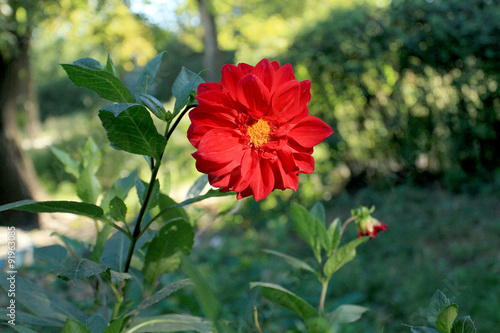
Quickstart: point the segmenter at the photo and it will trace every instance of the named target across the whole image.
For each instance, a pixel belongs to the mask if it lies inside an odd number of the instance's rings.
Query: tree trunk
[[[0,53],[0,171],[0,205],[24,199],[36,199],[40,188],[32,163],[24,154],[20,147],[19,140],[19,130],[16,120],[16,112],[19,93],[24,90],[21,84],[22,80],[20,76],[21,73],[27,74],[27,69],[22,67],[27,63],[23,59],[29,59],[29,52],[31,32],[29,28],[22,36],[17,35],[18,41],[18,51],[9,58]],[[0,225],[5,225],[31,229],[39,227],[38,214],[18,211],[7,211],[0,213]]]
[[[220,81],[221,75],[221,53],[219,49],[217,38],[217,32],[214,15],[209,6],[208,0],[197,0],[198,2],[201,22],[204,29],[204,36],[203,40],[204,44],[204,65],[208,70],[206,73],[208,81],[215,82]]]

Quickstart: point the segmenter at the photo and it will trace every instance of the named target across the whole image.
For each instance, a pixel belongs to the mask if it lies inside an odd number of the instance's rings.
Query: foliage
[[[307,77],[312,79],[314,96],[317,101],[312,112],[321,115],[336,126],[337,137],[330,142],[335,163],[348,166],[353,177],[362,176],[366,181],[376,173],[393,183],[409,178],[419,181],[423,172],[440,176],[443,172],[450,187],[459,190],[466,179],[491,180],[494,171],[500,164],[495,149],[499,143],[500,119],[495,111],[499,104],[497,51],[500,8],[496,3],[472,0],[468,1],[411,1],[397,0],[384,7],[376,7],[368,4],[332,10],[329,18],[298,36],[284,59],[298,65]]]

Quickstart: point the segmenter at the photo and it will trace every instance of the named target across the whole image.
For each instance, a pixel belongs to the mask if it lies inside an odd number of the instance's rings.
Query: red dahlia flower
[[[307,105],[311,97],[310,90],[311,82],[307,80],[300,82],[296,80],[290,63],[281,67],[276,61],[270,62],[265,58],[254,67],[244,63],[237,65],[225,65],[222,69],[222,83],[203,83],[199,85],[197,98],[199,105],[190,112],[191,124],[188,131],[188,139],[197,150],[193,155],[198,171],[208,174],[210,184],[224,192],[235,191],[238,199],[253,195],[257,201],[265,198],[275,189],[297,189],[299,173],[312,173],[314,169],[313,147],[318,144],[333,133],[331,127],[316,117],[310,116]]]
[[[365,219],[362,223],[358,224],[358,237],[362,237],[368,235],[372,238],[376,237],[378,233],[378,232],[386,230],[389,227],[386,224],[372,217],[368,217],[370,218]]]

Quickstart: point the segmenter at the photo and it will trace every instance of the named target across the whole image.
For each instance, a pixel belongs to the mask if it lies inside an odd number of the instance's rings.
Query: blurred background
[[[315,148],[316,170],[313,175],[302,175],[299,190],[275,193],[259,204],[247,198],[238,212],[219,220],[199,240],[193,256],[225,305],[226,316],[242,332],[252,332],[252,311],[254,303],[262,310],[261,327],[268,332],[298,331],[294,316],[271,306],[248,289],[248,281],[278,282],[316,305],[320,290],[313,277],[303,276],[260,250],[270,248],[304,258],[311,256],[293,232],[288,213],[290,202],[298,202],[309,208],[318,200],[326,205],[329,219],[349,217],[351,207],[376,205],[375,216],[390,228],[361,249],[358,258],[335,276],[326,301],[329,310],[342,303],[356,303],[372,309],[360,322],[345,329],[351,332],[408,332],[402,324],[422,325],[423,312],[436,288],[460,305],[460,315],[470,314],[480,332],[495,332],[500,325],[500,111],[500,4],[493,0],[287,0],[0,0],[0,204],[26,199],[77,199],[74,180],[48,147],[54,146],[68,152],[77,160],[89,135],[102,147],[104,159],[97,175],[104,188],[109,188],[114,180],[137,169],[146,180],[149,176],[144,160],[110,148],[96,112],[106,102],[93,93],[74,86],[59,65],[89,56],[102,62],[110,54],[123,80],[131,89],[143,65],[161,51],[168,51],[151,93],[172,109],[171,86],[182,65],[196,72],[207,69],[203,74],[206,81],[219,80],[222,64],[244,62],[255,64],[264,57],[293,65],[297,79],[313,81],[310,113],[323,119],[334,129],[334,135]],[[185,137],[189,119],[184,119],[170,147],[170,158],[160,178],[162,190],[181,201],[198,175],[190,155],[194,150]],[[14,225],[26,229],[63,228],[64,232],[92,228],[88,221],[56,217],[45,225],[38,215],[17,212],[0,213],[0,225]],[[202,316],[189,294],[181,294],[156,311],[185,311]],[[217,206],[188,208],[193,220],[211,220]],[[81,240],[90,241],[90,235],[77,231]],[[216,204],[234,206],[234,198]],[[349,230],[348,237],[355,238],[356,230]]]

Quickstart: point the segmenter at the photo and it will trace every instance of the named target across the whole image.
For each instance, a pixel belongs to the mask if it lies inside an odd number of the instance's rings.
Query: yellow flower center
[[[249,126],[247,130],[247,134],[250,138],[250,143],[256,148],[260,147],[269,141],[270,135],[271,127],[268,121],[261,119],[255,123],[251,126]]]

